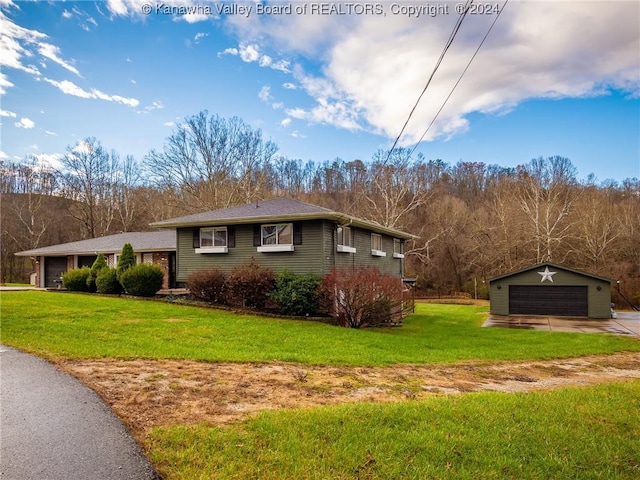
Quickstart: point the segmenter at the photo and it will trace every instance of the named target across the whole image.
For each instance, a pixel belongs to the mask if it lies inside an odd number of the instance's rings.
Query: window
[[[403,247],[403,242],[399,239],[395,239],[394,237],[393,244],[394,249],[393,252],[393,257],[396,258],[400,258],[400,259],[404,258]]]
[[[262,225],[260,229],[260,246],[258,246],[258,252],[270,252],[293,251],[293,223],[284,223],[282,224],[274,224]]]
[[[194,249],[196,253],[227,253],[228,241],[228,234],[227,227],[208,227],[199,229],[199,248]]]
[[[372,233],[371,236],[371,255],[375,256],[384,257],[386,256],[386,252],[382,250],[382,236],[378,234]]]
[[[354,246],[353,237],[353,233],[351,227],[343,226],[337,228],[337,251],[340,252],[352,253],[356,253],[356,249]]]

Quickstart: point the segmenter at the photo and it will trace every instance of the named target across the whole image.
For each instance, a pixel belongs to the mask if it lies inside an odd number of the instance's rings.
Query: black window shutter
[[[231,226],[227,227],[227,245],[230,249],[235,247],[235,228],[234,226]]]
[[[293,244],[296,245],[301,245],[302,243],[302,224],[298,222],[299,223],[293,223]]]
[[[193,248],[200,248],[200,229],[198,228],[193,228]]]
[[[254,225],[253,240],[253,246],[257,247],[261,246],[261,226],[259,225]]]

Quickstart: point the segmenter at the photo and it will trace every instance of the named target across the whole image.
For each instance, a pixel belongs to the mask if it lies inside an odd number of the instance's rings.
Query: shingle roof
[[[249,223],[257,223],[300,220],[323,219],[333,220],[343,224],[351,224],[374,231],[405,239],[415,238],[414,235],[380,225],[376,223],[354,217],[322,207],[289,198],[281,197],[249,204],[211,211],[155,222],[150,226],[162,228],[175,228],[209,226]]]
[[[115,253],[120,252],[125,243],[130,243],[135,252],[170,251],[176,251],[176,235],[174,231],[154,231],[150,232],[129,232],[90,239],[43,247],[16,253],[17,256],[60,255],[92,255],[98,253]]]
[[[599,276],[582,271],[549,262],[543,262],[516,271],[507,273],[490,279],[489,280],[490,283],[496,281],[535,269],[539,269],[545,267],[550,267],[555,269],[559,269],[585,276],[600,280],[611,283],[614,281],[608,278]]]

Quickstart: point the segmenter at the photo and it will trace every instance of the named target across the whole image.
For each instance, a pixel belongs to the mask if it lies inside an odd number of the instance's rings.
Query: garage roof
[[[538,264],[524,268],[523,269],[505,274],[489,279],[489,282],[491,282],[499,280],[532,270],[541,268],[550,267],[555,269],[559,269],[596,279],[610,283],[614,281],[608,278],[595,275],[578,270],[570,268],[560,265],[549,262],[543,262]]]
[[[94,255],[98,253],[110,253],[119,252],[126,243],[130,243],[135,252],[176,251],[176,235],[175,231],[153,231],[151,232],[129,232],[55,245],[33,249],[16,253],[17,256],[54,256],[77,255]]]

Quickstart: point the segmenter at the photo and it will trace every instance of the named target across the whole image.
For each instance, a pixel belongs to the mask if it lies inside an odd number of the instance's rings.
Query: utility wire
[[[449,94],[445,100],[429,125],[413,148],[408,156],[411,156],[422,141],[436,120],[455,90],[470,66],[485,41],[492,30],[500,15],[510,0],[505,0],[503,6],[497,14],[485,35],[461,74],[457,81],[454,85]]]
[[[435,66],[425,86],[409,114],[401,130],[388,153],[384,163],[388,161],[393,151],[397,145],[409,122],[418,105],[429,86],[445,55],[451,45],[461,26],[474,0],[470,0],[465,6],[464,10],[460,15]]]

